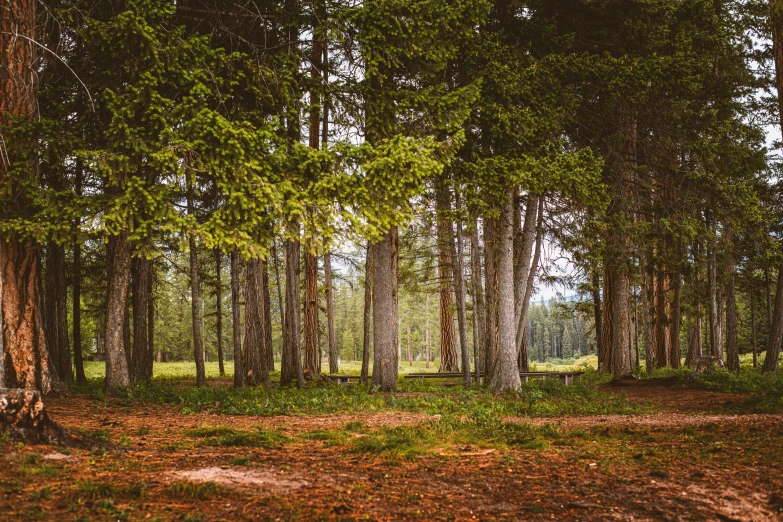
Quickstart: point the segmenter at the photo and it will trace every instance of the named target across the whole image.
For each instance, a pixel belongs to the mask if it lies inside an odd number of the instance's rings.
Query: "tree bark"
[[[484,223],[485,288],[486,302],[486,337],[484,343],[486,348],[485,363],[485,374],[491,380],[497,358],[498,344],[498,329],[497,325],[498,303],[498,286],[496,265],[495,261],[497,220],[485,218]]]
[[[371,387],[378,388],[384,392],[397,391],[398,363],[398,281],[397,277],[398,247],[398,234],[396,225],[385,233],[383,239],[373,246],[374,267],[373,304],[373,337],[374,355]]]
[[[516,342],[518,354],[518,363],[521,371],[527,371],[527,353],[522,355],[526,326],[526,317],[524,317],[528,307],[524,304],[527,294],[527,290],[531,268],[531,257],[533,253],[533,247],[536,240],[536,228],[538,209],[538,197],[530,192],[526,206],[524,222],[518,234],[517,247],[515,251],[514,270]],[[515,227],[519,225],[515,218]],[[531,270],[535,272],[535,267]]]
[[[668,344],[670,339],[668,324],[669,320],[667,316],[667,298],[668,288],[666,288],[667,273],[664,266],[661,265],[654,269],[654,278],[653,291],[655,304],[654,325],[655,333],[654,337],[655,345],[655,361],[656,367],[661,368],[668,366],[669,362],[668,358],[669,354]]]
[[[451,209],[448,188],[439,183],[436,192],[437,221],[438,263],[439,295],[440,338],[440,372],[455,372],[459,370],[455,340],[454,319],[454,295],[452,285],[453,274],[450,244],[453,240],[452,223],[448,215]]]
[[[645,350],[645,368],[647,373],[651,374],[655,364],[655,360],[652,339],[652,317],[649,302],[648,287],[647,274],[648,276],[646,257],[643,244],[638,251],[640,279],[640,298],[642,305],[642,323],[643,339]]]
[[[196,387],[202,387],[206,385],[205,367],[203,341],[201,334],[201,321],[199,289],[198,260],[198,250],[195,233],[191,231],[189,234],[189,248],[191,299],[192,331],[193,336],[194,356],[196,367]],[[194,203],[194,184],[195,182],[192,172],[189,176],[187,202],[189,216],[195,214]]]
[[[339,372],[338,359],[334,321],[333,289],[332,286],[331,258],[329,250],[326,250],[324,254],[324,269],[326,301],[327,325],[328,350],[329,364],[329,372],[332,374]]]
[[[593,301],[593,310],[595,329],[596,353],[600,356],[603,352],[602,339],[603,341],[603,334],[601,292],[600,293],[601,285],[600,276],[597,269],[594,269],[592,273],[592,282],[591,289]]]
[[[452,260],[454,287],[457,310],[463,379],[463,383],[465,387],[469,387],[471,382],[470,358],[468,344],[467,325],[466,302],[466,293],[463,262],[464,257],[463,248],[463,242],[462,225],[458,218],[455,223],[456,227],[456,244],[450,237],[450,245],[451,247],[450,256]],[[460,210],[460,200],[458,192],[455,197],[456,210],[458,217]]]
[[[535,203],[537,207],[535,211],[535,233],[534,238],[535,248],[532,260],[526,273],[525,290],[523,295],[518,317],[516,319],[516,327],[517,331],[522,333],[517,337],[518,365],[520,370],[525,372],[529,371],[526,328],[530,301],[532,297],[534,282],[540,258],[543,232],[544,198],[539,196],[535,202],[529,201],[529,205]],[[526,255],[527,249],[526,245],[522,255]],[[527,228],[527,213],[526,211],[525,225]]]
[[[109,237],[107,247],[107,300],[105,316],[104,346],[106,359],[106,369],[105,390],[106,394],[113,394],[117,392],[118,387],[126,387],[130,385],[130,378],[124,344],[124,328],[127,299],[128,283],[130,275],[130,246],[127,240],[127,232],[123,231],[117,235]]]
[[[154,315],[155,311],[153,290],[155,273],[154,270],[154,263],[151,259],[150,264],[150,275],[148,279],[148,283],[147,294],[148,298],[147,309],[148,316],[147,321],[148,330],[147,331],[147,346],[148,350],[147,359],[147,364],[145,370],[145,380],[149,382],[152,378],[155,349],[155,326]]]
[[[281,365],[281,385],[286,386],[295,382],[298,387],[304,386],[304,378],[302,366],[299,331],[300,325],[300,245],[299,241],[300,233],[298,220],[290,220],[288,227],[291,238],[286,240],[286,295],[285,304],[286,308],[283,353]]]
[[[149,362],[147,358],[151,356],[148,345],[148,315],[149,297],[148,293],[150,274],[150,261],[143,257],[134,257],[131,262],[131,270],[133,313],[132,317],[133,327],[133,343],[130,372],[132,382],[143,381],[147,380],[147,367]]]
[[[73,231],[73,294],[72,299],[73,313],[73,349],[76,380],[79,384],[87,381],[84,371],[81,330],[81,284],[82,280],[81,247],[79,236],[80,219],[77,218],[74,222]],[[78,197],[82,197],[82,182],[83,170],[81,161],[77,161],[75,176],[75,192]]]
[[[778,278],[774,303],[774,308],[771,326],[766,350],[766,354],[762,370],[764,373],[777,372],[781,345],[783,341],[783,265],[780,265],[778,273]]]
[[[215,255],[216,281],[215,291],[216,305],[215,309],[216,319],[217,352],[219,367],[219,373],[222,378],[225,375],[224,362],[222,318],[222,253],[217,247],[214,251]]]
[[[426,359],[425,365],[426,369],[430,367],[430,358],[431,354],[430,347],[430,340],[429,317],[429,294],[428,291],[425,295],[425,361]]]
[[[269,272],[268,263],[262,260],[261,263],[263,281],[262,279],[264,320],[264,348],[263,352],[266,358],[266,367],[268,372],[272,372],[275,368],[274,363],[273,338],[272,339],[271,302]]]
[[[59,377],[59,355],[58,351],[59,347],[57,325],[56,271],[55,252],[55,244],[53,240],[46,243],[45,253],[43,259],[43,287],[41,295],[41,306],[43,313],[43,329],[50,362]]]
[[[740,367],[738,346],[737,342],[738,334],[738,328],[737,307],[735,289],[735,279],[736,269],[734,257],[734,249],[731,225],[726,225],[725,229],[726,283],[726,342],[727,370],[735,372],[739,372]]]
[[[63,245],[55,244],[54,249],[55,291],[57,320],[58,365],[57,365],[59,379],[65,383],[73,383],[73,376],[68,329],[67,290],[67,285],[65,272],[66,268],[65,249]]]
[[[682,278],[679,268],[673,271],[670,279],[673,290],[673,294],[671,306],[670,339],[669,345],[670,351],[669,361],[672,368],[680,368],[681,364],[680,334],[681,330],[681,300]]]
[[[516,326],[514,312],[514,279],[513,246],[514,233],[513,218],[513,196],[510,192],[504,203],[499,224],[498,237],[498,267],[497,271],[498,285],[498,340],[497,359],[495,363],[495,368],[490,377],[490,384],[494,393],[501,393],[511,390],[516,390],[520,388],[521,384],[520,376],[517,364],[516,335]]]
[[[361,382],[365,384],[368,382],[369,370],[369,364],[371,337],[371,328],[373,301],[373,269],[374,265],[373,246],[368,240],[366,248],[365,271],[364,299],[363,320],[363,344],[361,374]]]
[[[318,257],[309,251],[313,244],[309,241],[304,255],[305,275],[305,316],[304,339],[304,374],[309,378],[317,377],[321,372],[321,362],[319,353],[318,287]]]
[[[604,272],[602,281],[603,285],[602,322],[602,327],[601,350],[598,354],[598,368],[599,372],[606,373],[612,372],[613,360],[612,361],[613,341],[614,315],[614,294],[613,290],[615,271],[610,265],[613,261],[610,259],[605,259],[604,264]]]
[[[239,255],[236,250],[232,250],[230,256],[230,278],[231,290],[232,312],[232,337],[234,368],[234,376],[233,381],[235,389],[244,387],[244,370],[242,365],[241,342],[240,307],[240,278]]]
[[[756,369],[757,367],[757,355],[756,332],[755,303],[755,292],[753,288],[751,288],[750,293],[750,303],[751,325],[751,343],[753,359],[753,368]]]
[[[260,259],[252,258],[246,261],[245,280],[245,308],[244,331],[244,344],[242,352],[242,366],[245,373],[245,384],[253,386],[267,384],[270,379],[263,347],[265,341],[263,300],[262,296],[263,292],[262,286],[263,278]]]
[[[483,294],[481,262],[481,254],[480,250],[477,220],[474,219],[472,228],[470,233],[471,247],[471,279],[473,308],[474,348],[474,361],[477,383],[479,381],[484,372],[484,365],[483,361],[484,353],[484,346],[483,342],[486,337],[486,327],[485,308]]]

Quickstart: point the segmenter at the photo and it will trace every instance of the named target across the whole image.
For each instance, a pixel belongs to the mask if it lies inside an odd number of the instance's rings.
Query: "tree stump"
[[[28,389],[16,389],[0,388],[0,430],[9,433],[12,440],[31,444],[51,444],[60,446],[90,448],[104,444],[97,440],[70,432],[49,418],[45,408],[39,391]]]

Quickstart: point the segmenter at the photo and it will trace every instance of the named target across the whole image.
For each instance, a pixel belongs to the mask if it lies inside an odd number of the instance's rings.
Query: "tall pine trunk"
[[[199,294],[198,251],[195,232],[189,232],[189,248],[191,300],[192,333],[193,337],[194,357],[196,368],[196,386],[201,387],[206,385],[205,367],[203,343],[203,339],[201,335],[201,304]],[[188,181],[188,192],[187,197],[188,215],[192,215],[195,213],[194,202],[194,187],[195,181],[193,178],[194,174],[190,173]]]
[[[363,342],[361,376],[361,382],[365,384],[368,382],[369,370],[370,347],[372,336],[371,328],[373,301],[373,268],[374,264],[373,251],[373,245],[368,241],[366,247],[365,270],[364,298],[363,319]]]
[[[514,231],[513,218],[514,214],[513,203],[513,196],[510,192],[504,203],[499,223],[498,236],[498,261],[497,266],[498,290],[497,294],[498,308],[498,340],[497,357],[494,370],[490,378],[490,384],[494,393],[502,393],[506,391],[519,389],[521,385],[520,376],[517,364],[515,320],[514,307],[514,281],[513,248]]]
[[[304,372],[311,378],[317,377],[321,370],[321,362],[319,350],[318,288],[318,257],[308,249],[314,246],[310,241],[304,255],[305,275],[305,305],[304,348]]]
[[[372,388],[379,388],[382,392],[396,391],[399,364],[398,357],[398,272],[397,268],[398,256],[398,228],[394,226],[385,233],[381,241],[373,245],[374,271],[373,276],[373,339],[374,353],[372,379]]]
[[[232,311],[232,338],[234,369],[234,376],[233,381],[235,389],[244,387],[244,370],[242,365],[241,346],[240,304],[240,264],[239,255],[236,250],[232,250],[230,256],[230,276]]]
[[[271,314],[272,316],[269,274],[269,270],[268,263],[262,260],[261,262],[263,282],[262,280],[264,320],[264,347],[263,352],[266,359],[266,367],[268,372],[274,371],[274,358]]]
[[[133,340],[131,362],[131,382],[143,381],[147,380],[147,365],[151,363],[147,359],[151,357],[148,345],[148,318],[149,294],[148,296],[151,262],[144,257],[134,257],[131,262],[132,298],[132,306]]]
[[[451,253],[457,310],[460,341],[461,358],[463,378],[463,383],[465,387],[469,387],[471,382],[470,359],[468,344],[467,327],[466,300],[466,293],[463,262],[463,243],[462,224],[458,217],[455,223],[456,227],[456,242],[450,241],[451,249]],[[460,201],[458,192],[455,197],[456,210],[457,216],[459,216],[460,210]]]
[[[245,385],[259,385],[268,383],[269,375],[266,358],[263,353],[263,346],[265,342],[263,301],[262,294],[263,277],[260,258],[251,258],[246,262],[245,279],[245,297],[244,342],[242,353],[242,366],[245,373]]]
[[[127,300],[128,283],[130,276],[130,258],[131,250],[127,240],[127,233],[123,231],[117,235],[109,237],[107,245],[107,296],[105,316],[104,346],[106,361],[105,393],[110,394],[116,393],[118,387],[126,387],[130,385],[130,377],[124,343],[124,329]]]
[[[72,304],[73,324],[72,328],[73,332],[73,350],[76,379],[78,383],[86,382],[86,377],[84,371],[81,329],[81,288],[82,276],[81,253],[81,245],[79,235],[80,219],[78,218],[74,221],[73,230],[73,287]],[[75,176],[75,193],[79,198],[82,194],[82,184],[83,170],[81,162],[77,160]]]
[[[484,218],[484,247],[485,269],[486,321],[486,328],[484,345],[486,349],[485,362],[485,375],[491,379],[497,358],[498,340],[497,316],[498,310],[498,286],[496,265],[495,261],[496,247],[497,221],[490,218]]]
[[[215,248],[215,258],[216,280],[215,293],[216,307],[215,305],[216,322],[217,352],[219,367],[219,373],[222,378],[225,374],[224,363],[223,334],[222,321],[222,262],[223,256],[221,251]]]
[[[336,339],[334,323],[334,313],[331,262],[331,256],[328,250],[324,254],[324,269],[327,321],[327,333],[329,366],[329,372],[333,374],[339,372],[338,361],[338,353],[336,343]]]
[[[283,352],[281,367],[281,385],[286,386],[295,382],[298,387],[304,386],[304,378],[302,366],[299,329],[300,325],[300,245],[299,241],[300,233],[298,220],[291,220],[288,225],[290,238],[286,240],[286,271],[285,326]]]
[[[73,378],[72,363],[68,333],[67,286],[65,273],[66,269],[65,250],[64,246],[59,244],[54,244],[54,254],[55,286],[57,334],[58,350],[58,375],[61,380],[66,383],[73,383]]]
[[[448,188],[439,183],[436,190],[438,262],[439,296],[440,337],[440,372],[455,372],[459,370],[457,359],[454,324],[454,294],[452,286],[453,275],[450,243],[453,241],[452,223],[449,216],[451,210],[450,206]]]

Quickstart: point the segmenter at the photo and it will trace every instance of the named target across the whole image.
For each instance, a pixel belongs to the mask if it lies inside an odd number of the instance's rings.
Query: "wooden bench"
[[[520,372],[520,377],[523,382],[527,382],[532,378],[539,378],[543,379],[550,378],[558,378],[566,385],[572,385],[576,379],[584,373],[580,371],[572,371],[570,372]],[[452,379],[463,378],[463,373],[459,372],[449,372],[433,373],[413,373],[405,375],[404,378],[429,379]],[[475,380],[476,375],[475,372],[471,372],[471,377]]]
[[[336,384],[341,385],[348,384],[352,382],[359,382],[361,378],[361,375],[343,374],[332,374],[330,375],[326,375],[326,377]],[[368,379],[371,378],[368,374]]]

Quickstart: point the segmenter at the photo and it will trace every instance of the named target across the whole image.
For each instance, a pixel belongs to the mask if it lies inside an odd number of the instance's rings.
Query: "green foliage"
[[[188,501],[207,500],[217,497],[224,496],[227,492],[227,490],[213,482],[198,483],[184,482],[178,482],[169,486],[167,491],[170,496],[183,499]]]

